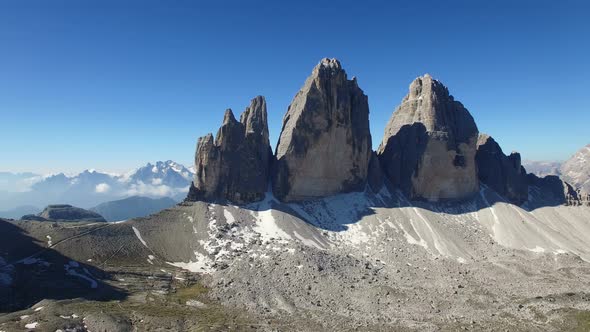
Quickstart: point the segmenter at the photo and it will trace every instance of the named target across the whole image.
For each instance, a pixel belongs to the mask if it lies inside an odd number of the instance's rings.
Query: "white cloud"
[[[139,196],[154,196],[159,197],[172,196],[176,193],[178,189],[172,188],[166,185],[155,185],[147,184],[141,181],[136,182],[138,183],[131,184],[129,189],[127,191],[127,195],[134,196],[138,195]]]
[[[110,190],[110,186],[108,184],[104,183],[99,183],[101,184],[96,185],[95,191],[98,193],[106,193]]]
[[[155,178],[153,179],[152,180],[152,184],[157,186],[158,185],[162,185],[163,181],[163,179],[159,178]]]

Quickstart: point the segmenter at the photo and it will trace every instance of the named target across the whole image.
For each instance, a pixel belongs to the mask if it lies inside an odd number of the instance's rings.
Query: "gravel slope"
[[[208,290],[194,299],[225,312],[240,312],[248,323],[240,326],[236,316],[229,314],[236,327],[264,330],[411,330],[430,331],[466,329],[474,330],[551,331],[574,329],[585,324],[590,303],[590,207],[545,206],[531,210],[505,203],[493,192],[485,188],[470,201],[451,205],[410,202],[399,194],[383,188],[380,193],[352,193],[300,204],[281,204],[269,195],[261,202],[242,207],[199,202],[182,204],[149,217],[113,224],[72,224],[25,222],[10,222],[36,240],[40,250],[46,250],[50,235],[51,245],[47,252],[56,252],[70,260],[86,263],[109,277],[96,278],[99,290],[108,286],[123,290],[128,295],[119,305],[133,307],[150,297],[164,298],[196,283]],[[157,320],[149,324],[140,323],[160,314],[134,309],[143,318],[134,320],[124,312],[117,316],[144,330],[158,330]],[[179,330],[205,323],[196,320],[203,309],[190,318],[183,314],[188,305],[174,306],[164,300],[162,308],[178,310],[178,319],[187,324]],[[22,258],[4,248],[6,262],[18,267]],[[90,283],[79,276],[65,273],[62,278],[84,281],[91,293]],[[7,316],[0,323],[0,330],[15,322]],[[56,301],[51,306],[68,306],[72,304]],[[95,314],[91,304],[84,314]],[[96,303],[96,310],[108,311]]]

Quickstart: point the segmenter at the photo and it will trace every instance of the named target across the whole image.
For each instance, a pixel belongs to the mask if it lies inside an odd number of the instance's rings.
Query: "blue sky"
[[[227,107],[240,114],[253,97],[260,94],[267,97],[272,145],[276,144],[283,116],[292,98],[321,57],[339,58],[350,77],[357,76],[360,86],[369,97],[371,130],[375,147],[380,142],[385,124],[415,77],[427,73],[442,81],[471,112],[481,131],[493,135],[507,153],[517,149],[525,159],[547,160],[564,159],[590,141],[590,100],[588,93],[590,78],[590,6],[583,1],[311,1],[235,1],[0,1],[0,170],[45,172],[64,171],[71,172],[91,168],[108,171],[122,171],[150,161],[171,159],[191,165],[197,137],[217,130]]]

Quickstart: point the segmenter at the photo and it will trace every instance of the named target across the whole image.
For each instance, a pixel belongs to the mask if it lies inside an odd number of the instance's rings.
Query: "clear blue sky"
[[[587,1],[295,1],[235,1],[44,1],[0,1],[0,170],[48,172],[55,171],[77,171],[88,168],[120,172],[150,161],[171,159],[191,165],[197,137],[217,130],[227,107],[240,114],[251,98],[259,94],[267,97],[272,144],[274,148],[288,104],[321,57],[339,58],[350,77],[357,76],[361,87],[369,97],[371,128],[375,147],[380,142],[386,122],[415,77],[428,72],[448,86],[452,94],[471,111],[481,131],[493,135],[506,152],[519,150],[525,159],[564,159],[590,141],[590,7]]]

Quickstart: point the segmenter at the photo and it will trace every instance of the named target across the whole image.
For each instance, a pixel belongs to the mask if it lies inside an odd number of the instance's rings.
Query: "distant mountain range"
[[[39,212],[42,207],[52,204],[69,204],[84,208],[91,208],[105,202],[113,201],[135,196],[158,198],[168,197],[175,201],[181,201],[186,196],[194,173],[188,168],[173,161],[169,160],[164,162],[148,163],[144,166],[124,174],[111,174],[90,170],[86,170],[71,177],[63,173],[47,176],[30,173],[12,173],[6,172],[0,173],[0,211],[5,210],[0,216],[17,218],[25,214]]]
[[[562,177],[572,185],[590,194],[590,143],[575,153],[572,157],[562,164],[560,169]]]
[[[39,213],[42,209],[38,207],[29,205],[22,205],[24,206],[19,206],[14,208],[2,211],[0,211],[0,217],[14,219],[20,219],[22,216],[27,215],[33,215]]]
[[[133,218],[146,216],[175,205],[176,201],[168,197],[158,198],[158,199],[136,196],[131,197],[119,200],[102,203],[90,210],[103,216],[108,221],[118,221],[127,220]]]
[[[561,162],[557,161],[542,161],[524,160],[523,165],[527,171],[541,177],[548,175],[560,175],[560,170]]]
[[[590,193],[590,144],[589,144],[577,151],[574,155],[564,162],[552,161],[524,161],[523,164],[526,170],[539,176],[552,175],[557,175],[575,187],[587,193]]]

